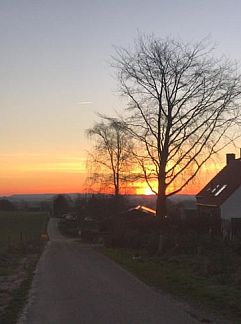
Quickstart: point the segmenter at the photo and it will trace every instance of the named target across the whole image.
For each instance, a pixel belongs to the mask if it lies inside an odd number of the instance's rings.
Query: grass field
[[[48,218],[48,214],[45,212],[39,212],[17,211],[10,211],[8,212],[4,211],[0,211],[0,252],[6,249],[10,244],[16,245],[21,242],[36,239],[39,237],[41,233],[45,232],[45,228],[47,223]]]
[[[4,212],[0,211],[0,324],[9,324],[16,323],[18,315],[24,305],[31,283],[36,264],[43,249],[44,243],[41,239],[41,234],[46,233],[46,227],[48,219],[48,212],[32,212],[24,211]]]

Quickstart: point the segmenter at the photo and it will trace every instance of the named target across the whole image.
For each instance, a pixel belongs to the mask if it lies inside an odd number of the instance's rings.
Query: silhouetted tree
[[[55,217],[59,217],[63,215],[63,214],[68,212],[70,207],[69,200],[70,199],[65,196],[66,195],[60,194],[56,196],[53,201],[53,213]]]
[[[97,123],[91,128],[87,130],[87,135],[95,138],[95,144],[92,153],[89,154],[89,161],[92,171],[89,178],[96,186],[96,183],[101,183],[105,188],[108,187],[113,188],[116,196],[120,194],[121,185],[126,182],[130,173],[131,166],[131,159],[132,145],[130,137],[123,125],[120,121],[114,118],[101,117],[101,121]]]
[[[211,56],[212,50],[202,42],[195,44],[186,44],[182,42],[170,39],[161,40],[152,36],[139,38],[135,44],[134,50],[118,49],[113,63],[117,70],[121,91],[129,100],[128,115],[126,122],[126,127],[135,139],[136,155],[148,185],[157,196],[156,214],[164,219],[166,212],[166,198],[182,190],[196,175],[205,162],[214,154],[218,152],[236,137],[232,137],[231,129],[237,122],[240,112],[238,101],[241,91],[240,75],[237,71],[236,65],[226,59],[217,59]],[[158,184],[158,189],[154,191],[153,184],[154,179]]]

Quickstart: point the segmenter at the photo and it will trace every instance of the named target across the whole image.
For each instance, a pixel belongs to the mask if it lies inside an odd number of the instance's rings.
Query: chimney
[[[229,154],[226,154],[226,165],[230,165],[230,163],[233,163],[231,162],[235,161],[235,154],[231,153],[227,153]]]

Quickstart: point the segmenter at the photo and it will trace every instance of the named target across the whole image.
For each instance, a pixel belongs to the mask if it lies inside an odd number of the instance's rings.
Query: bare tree
[[[101,116],[102,120],[94,125],[94,126],[86,131],[88,135],[95,138],[95,144],[91,154],[89,154],[91,167],[96,169],[91,175],[91,179],[98,183],[101,182],[106,186],[112,187],[116,196],[120,194],[121,184],[126,183],[131,167],[131,159],[132,145],[130,136],[123,126],[122,122],[114,118],[110,118]]]
[[[188,44],[170,39],[161,40],[151,36],[138,38],[133,49],[117,49],[114,66],[117,70],[122,94],[129,99],[128,112],[126,123],[128,129],[137,143],[138,150],[136,156],[143,171],[145,179],[150,187],[157,196],[156,214],[163,218],[166,214],[166,198],[182,190],[196,175],[205,162],[212,156],[233,140],[231,136],[231,129],[237,122],[240,112],[238,101],[241,91],[240,77],[235,64],[223,58],[217,59],[212,56],[213,50],[201,42],[197,44]],[[157,180],[158,189],[154,190],[152,180]]]

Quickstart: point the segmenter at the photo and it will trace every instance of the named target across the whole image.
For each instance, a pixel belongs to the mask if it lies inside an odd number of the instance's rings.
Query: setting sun
[[[155,194],[147,184],[145,181],[139,181],[141,182],[136,182],[135,186],[135,190],[136,194],[145,195],[153,195]],[[152,181],[154,182],[152,183],[151,184],[151,185],[156,192],[157,190],[157,182]]]
[[[153,195],[154,194],[152,190],[148,187],[147,188],[143,188],[143,194],[146,195]]]

